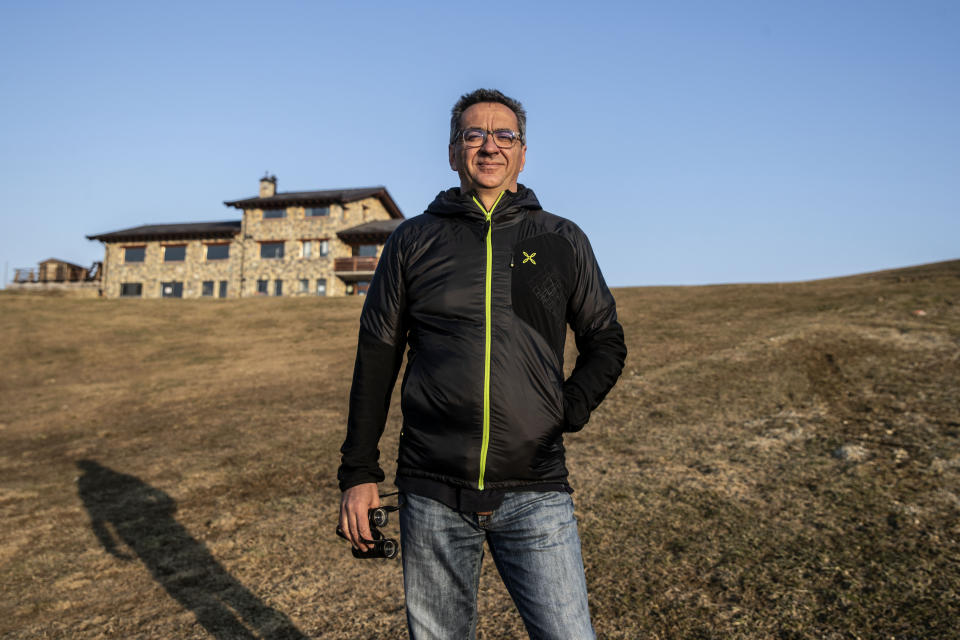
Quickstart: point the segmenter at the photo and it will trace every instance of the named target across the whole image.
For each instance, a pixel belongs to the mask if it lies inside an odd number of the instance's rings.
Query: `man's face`
[[[460,137],[449,147],[449,160],[451,169],[459,173],[461,181],[461,190],[465,192],[470,190],[498,192],[505,190],[516,191],[518,175],[524,167],[526,146],[518,141],[512,148],[504,149],[497,146],[491,135],[487,135],[486,139],[482,146],[471,148],[465,147]],[[474,128],[491,131],[502,129],[518,130],[518,121],[512,110],[504,104],[483,102],[472,105],[463,112],[460,123],[460,130]]]

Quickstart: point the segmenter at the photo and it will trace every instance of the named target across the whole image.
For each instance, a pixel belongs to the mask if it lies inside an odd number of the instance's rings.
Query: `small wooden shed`
[[[43,282],[81,282],[87,279],[89,269],[66,261],[53,258],[51,258],[39,263],[38,274],[38,281]]]

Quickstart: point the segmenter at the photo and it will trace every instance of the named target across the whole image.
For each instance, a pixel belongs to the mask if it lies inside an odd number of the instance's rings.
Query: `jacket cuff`
[[[568,381],[564,385],[563,393],[564,397],[564,432],[576,432],[581,430],[588,421],[590,413],[586,401],[578,387],[572,384]]]
[[[379,483],[384,481],[385,475],[378,467],[375,471],[368,471],[360,470],[350,473],[346,473],[342,471],[338,474],[339,487],[342,492],[354,486],[367,483]]]

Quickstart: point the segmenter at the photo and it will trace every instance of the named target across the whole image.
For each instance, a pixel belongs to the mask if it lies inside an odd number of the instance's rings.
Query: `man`
[[[520,103],[495,90],[481,89],[461,97],[452,111],[448,162],[460,178],[460,186],[440,193],[424,214],[401,223],[386,243],[364,305],[339,479],[342,495],[340,525],[356,548],[368,549],[368,509],[379,506],[377,483],[384,480],[377,447],[405,346],[410,345],[402,388],[403,419],[396,482],[401,493],[400,528],[408,627],[414,640],[475,637],[476,599],[484,540],[532,638],[593,639],[580,547],[564,459],[563,434],[580,430],[619,376],[627,353],[614,304],[584,233],[571,222],[542,210],[533,192],[517,182],[526,157],[526,114]],[[568,321],[574,331],[579,354],[570,378],[563,380],[563,351]]]

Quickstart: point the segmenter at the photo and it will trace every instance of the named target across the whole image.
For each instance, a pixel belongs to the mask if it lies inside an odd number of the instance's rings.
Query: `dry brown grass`
[[[798,284],[624,289],[615,291],[631,350],[624,376],[584,431],[567,439],[595,626],[604,638],[960,638],[960,322],[960,261],[866,276]],[[355,561],[332,532],[339,496],[335,480],[360,307],[358,300],[116,301],[0,295],[0,635],[6,638],[404,638],[400,563]],[[488,561],[481,585],[480,638],[521,638],[522,626]],[[400,419],[395,405],[381,449],[390,474]]]

